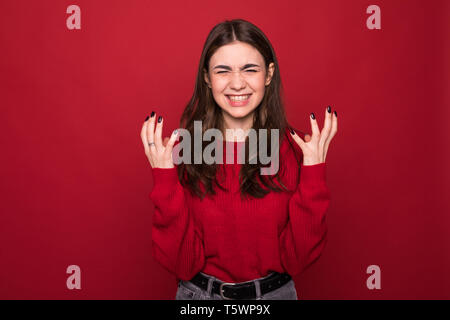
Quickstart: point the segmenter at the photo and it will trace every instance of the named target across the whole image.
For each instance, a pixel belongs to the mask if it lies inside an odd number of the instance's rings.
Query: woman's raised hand
[[[325,121],[323,130],[320,132],[314,113],[311,112],[310,119],[312,130],[312,136],[305,134],[305,138],[306,142],[303,140],[291,129],[291,133],[293,138],[301,148],[303,153],[303,165],[313,165],[325,162],[326,156],[330,142],[337,132],[337,112],[331,113],[331,108],[329,105],[325,112]]]
[[[149,116],[147,116],[141,130],[141,137],[144,147],[146,155],[153,169],[154,168],[174,168],[172,153],[173,147],[178,135],[178,131],[174,130],[170,138],[165,138],[163,143],[162,137],[163,119],[160,115],[156,124],[156,130],[155,128],[156,116],[154,110],[149,118]]]

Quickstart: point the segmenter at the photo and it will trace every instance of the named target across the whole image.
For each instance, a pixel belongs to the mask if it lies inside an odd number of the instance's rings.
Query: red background
[[[338,112],[339,128],[327,154],[327,174],[332,200],[328,213],[329,241],[320,260],[295,280],[300,299],[450,299],[449,154],[449,77],[450,1],[228,1],[224,2],[208,1],[36,1],[0,1],[1,132],[0,299],[174,299],[176,290],[175,277],[162,268],[151,256],[151,229],[153,205],[148,198],[152,185],[151,171],[140,138],[140,130],[146,116],[153,110],[165,118],[165,136],[176,128],[182,111],[192,94],[199,59],[206,36],[214,25],[226,19],[243,18],[255,24],[265,32],[276,51],[286,95],[288,120],[296,128],[310,132],[309,113],[315,112],[321,129],[327,104]],[[81,7],[81,30],[67,30],[66,9],[71,3]],[[381,7],[381,30],[368,30],[366,8],[373,3]],[[381,290],[368,290],[366,268],[373,263],[381,267]],[[81,290],[68,290],[66,268],[73,264],[81,267]]]

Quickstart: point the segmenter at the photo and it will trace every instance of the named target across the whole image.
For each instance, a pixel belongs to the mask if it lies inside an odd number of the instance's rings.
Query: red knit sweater
[[[329,206],[330,194],[326,184],[326,163],[304,166],[301,149],[288,133],[280,146],[280,176],[283,183],[292,191],[286,192],[271,192],[263,198],[241,200],[239,193],[239,181],[238,176],[241,165],[236,163],[239,150],[245,144],[238,142],[224,142],[227,149],[234,147],[235,163],[218,165],[226,173],[223,184],[229,192],[216,188],[217,195],[206,197],[202,200],[193,196],[180,184],[176,169],[152,168],[154,186],[149,195],[155,206],[152,230],[152,255],[167,270],[175,275],[177,279],[189,280],[200,271],[227,282],[242,282],[266,276],[272,271],[286,272],[293,276],[299,274],[319,257],[326,243],[326,212]],[[298,165],[294,153],[300,158],[300,182],[297,186]],[[304,134],[297,132],[303,139]]]

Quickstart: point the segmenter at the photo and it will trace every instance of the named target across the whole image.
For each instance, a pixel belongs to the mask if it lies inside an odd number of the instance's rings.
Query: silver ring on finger
[[[153,142],[149,142],[148,145],[151,146],[156,144]]]

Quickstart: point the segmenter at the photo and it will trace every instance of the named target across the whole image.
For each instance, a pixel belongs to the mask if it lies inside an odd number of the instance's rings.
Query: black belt
[[[222,298],[227,299],[256,299],[256,291],[255,280],[247,282],[235,283],[229,283],[213,280],[212,288],[212,292],[221,295]],[[261,295],[268,293],[279,288],[291,280],[291,276],[286,273],[281,273],[275,272],[266,278],[259,280]],[[189,281],[206,291],[207,290],[209,278],[200,273],[198,273]]]

